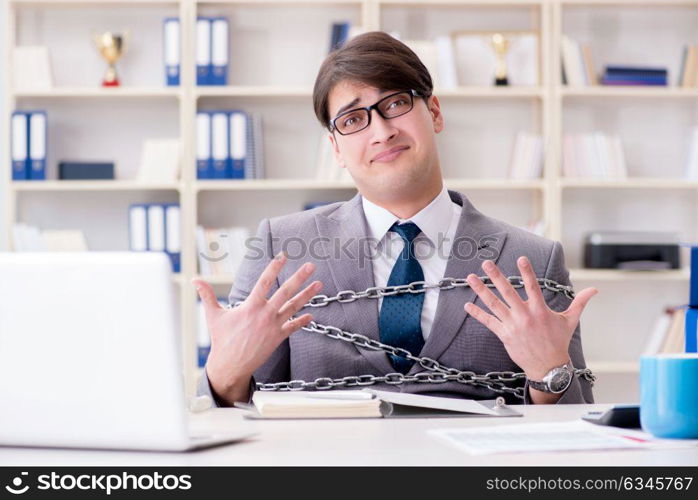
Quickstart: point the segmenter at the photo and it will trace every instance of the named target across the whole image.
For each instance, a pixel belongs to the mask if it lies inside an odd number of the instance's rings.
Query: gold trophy
[[[495,84],[497,86],[504,86],[508,85],[508,81],[506,63],[506,56],[511,42],[501,33],[494,33],[491,37],[491,44],[494,49],[496,57]]]
[[[111,32],[102,32],[104,33],[92,35],[94,42],[100,54],[108,62],[108,68],[102,82],[102,87],[116,87],[121,86],[116,72],[115,63],[124,53],[127,34],[115,34]]]

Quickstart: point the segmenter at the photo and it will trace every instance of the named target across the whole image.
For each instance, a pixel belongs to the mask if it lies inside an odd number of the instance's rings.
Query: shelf
[[[562,6],[630,6],[655,6],[660,7],[683,6],[698,6],[698,0],[559,0]]]
[[[687,88],[671,86],[662,87],[644,86],[602,86],[576,87],[570,88],[565,86],[561,86],[556,89],[562,97],[588,97],[611,98],[623,97],[638,98],[693,98],[698,97],[698,88]]]
[[[97,180],[93,181],[86,180],[82,181],[64,181],[49,180],[45,181],[14,181],[9,183],[10,189],[19,192],[67,191],[155,191],[166,190],[181,191],[181,185],[174,183],[155,184],[149,183],[139,183],[132,181],[106,180],[106,181]]]
[[[236,5],[272,5],[277,6],[292,5],[347,5],[360,5],[364,2],[361,0],[196,0],[197,5],[204,5],[208,4],[217,5],[225,4]]]
[[[501,87],[493,86],[489,87],[485,86],[481,87],[474,86],[472,87],[459,87],[451,89],[434,88],[433,94],[440,98],[445,97],[472,97],[495,98],[543,98],[545,94],[544,88],[538,87],[527,87],[523,86]]]
[[[37,90],[19,91],[15,91],[12,95],[17,98],[154,98],[158,97],[173,98],[177,98],[181,96],[181,92],[179,87],[118,87],[114,88],[92,87],[57,87],[52,89],[43,91]]]
[[[273,97],[312,97],[312,88],[308,87],[288,86],[200,86],[195,88],[194,94],[197,98],[202,97],[260,97],[264,98]]]
[[[599,362],[587,361],[587,367],[590,368],[595,375],[606,374],[632,374],[639,373],[639,362],[634,361],[618,362]]]
[[[588,188],[597,189],[601,188],[616,189],[698,189],[698,180],[693,180],[678,178],[640,178],[614,179],[580,178],[562,178],[558,180],[561,188]]]
[[[678,269],[651,271],[638,271],[626,270],[604,269],[578,269],[570,269],[570,279],[573,281],[603,281],[607,282],[612,281],[618,282],[637,281],[672,281],[687,282],[690,277],[689,269]]]
[[[337,189],[356,189],[353,181],[322,181],[310,179],[252,179],[248,180],[204,180],[195,182],[195,191],[236,191],[259,190],[314,190]]]
[[[312,97],[312,88],[307,87],[281,86],[212,86],[208,87],[196,87],[195,94],[197,98],[204,97],[275,97],[279,98],[288,97]],[[435,88],[433,92],[438,98],[457,97],[471,98],[475,97],[488,98],[543,98],[546,92],[540,87],[486,87],[475,87]]]
[[[505,179],[507,178],[497,179],[476,179],[454,178],[445,178],[444,182],[447,188],[453,189],[470,190],[544,190],[545,182],[539,179],[529,180]]]
[[[391,6],[399,6],[422,7],[428,8],[433,7],[445,6],[482,7],[498,6],[509,7],[539,7],[548,0],[377,0],[377,4]]]
[[[32,6],[51,7],[87,6],[91,7],[110,6],[135,6],[142,5],[146,6],[151,5],[177,5],[181,2],[177,0],[8,0],[9,4],[20,7]]]
[[[200,180],[195,183],[195,191],[231,191],[264,190],[341,190],[356,189],[354,181],[325,181],[310,179],[253,179],[251,180]],[[478,179],[444,179],[445,185],[450,189],[481,190],[541,190],[545,186],[542,180]]]

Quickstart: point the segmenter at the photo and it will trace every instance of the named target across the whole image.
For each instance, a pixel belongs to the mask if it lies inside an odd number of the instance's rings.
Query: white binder
[[[197,179],[205,179],[210,178],[211,144],[211,115],[206,112],[198,112],[196,118],[196,152],[197,174]]]
[[[196,25],[196,55],[197,85],[210,85],[211,79],[210,75],[211,59],[211,21],[207,18],[198,18]]]
[[[11,147],[12,169],[12,180],[26,180],[28,177],[27,167],[28,151],[28,115],[21,112],[16,112],[12,114],[11,123]]]
[[[148,251],[165,251],[165,221],[164,208],[162,205],[154,204],[148,206]]]
[[[223,179],[227,177],[226,167],[229,155],[228,140],[228,120],[226,112],[214,112],[212,115],[212,147],[213,169],[213,178],[219,179]]]
[[[228,20],[224,18],[213,18],[211,25],[211,38],[212,42],[211,53],[211,60],[212,64],[211,75],[211,84],[216,85],[227,85],[227,78],[229,58],[228,43]]]
[[[129,247],[131,251],[146,251],[148,247],[148,235],[146,205],[131,205],[129,211]]]
[[[169,86],[178,86],[180,83],[180,58],[181,46],[180,23],[179,18],[167,18],[164,23],[164,49],[166,76],[166,84]]]
[[[45,112],[31,112],[29,119],[29,159],[31,168],[29,172],[29,178],[33,180],[46,180],[46,147],[47,121]]]

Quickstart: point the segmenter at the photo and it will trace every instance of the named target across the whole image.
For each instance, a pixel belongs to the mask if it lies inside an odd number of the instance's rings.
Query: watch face
[[[553,393],[558,393],[564,391],[568,386],[571,381],[572,375],[569,370],[563,369],[559,369],[554,372],[550,380],[550,388]]]

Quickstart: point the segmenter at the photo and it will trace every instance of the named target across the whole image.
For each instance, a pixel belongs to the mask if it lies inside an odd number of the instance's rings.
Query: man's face
[[[341,135],[336,131],[329,135],[337,162],[341,166],[348,169],[360,192],[372,200],[389,200],[411,195],[419,189],[436,184],[441,185],[441,173],[436,146],[435,134],[439,133],[444,127],[438,99],[432,95],[428,100],[414,96],[414,108],[406,114],[387,120],[381,117],[374,108],[371,112],[370,126],[360,131],[349,135]],[[394,89],[380,90],[358,82],[344,81],[337,84],[330,93],[328,103],[330,118],[336,117],[340,111],[373,105],[383,97],[406,89]]]

